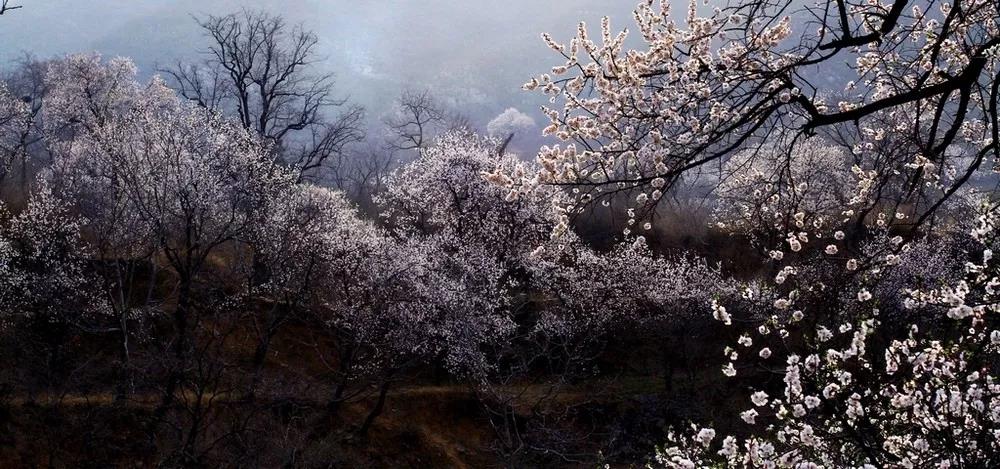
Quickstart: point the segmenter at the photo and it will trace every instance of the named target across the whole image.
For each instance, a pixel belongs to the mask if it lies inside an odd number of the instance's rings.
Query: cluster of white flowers
[[[600,45],[590,38],[587,26],[582,23],[568,46],[557,43],[548,34],[542,36],[549,47],[565,58],[565,63],[523,85],[526,90],[541,90],[555,102],[558,97],[564,101],[564,109],[543,108],[550,123],[543,131],[565,141],[576,140],[585,150],[580,151],[575,143],[542,148],[538,155],[539,169],[523,176],[511,174],[502,181],[515,188],[552,184],[578,184],[588,189],[579,195],[582,203],[615,191],[621,181],[644,181],[644,187],[636,197],[639,210],[661,198],[669,180],[688,163],[683,153],[691,149],[725,145],[719,141],[744,126],[730,99],[720,97],[721,91],[739,89],[737,100],[747,98],[746,107],[775,100],[771,95],[746,93],[747,89],[762,87],[786,90],[789,97],[799,95],[799,90],[778,86],[766,73],[787,66],[789,59],[775,50],[791,32],[788,18],[770,26],[748,25],[754,30],[753,39],[725,37],[734,19],[717,9],[708,17],[697,16],[696,1],[691,1],[685,30],[674,23],[667,1],[656,9],[651,1],[640,4],[634,16],[649,49],[624,51],[625,31],[613,36],[608,18],[602,19]],[[722,47],[712,48],[720,40]]]
[[[782,144],[781,137],[775,137],[763,151],[749,151],[738,154],[726,162],[717,192],[718,200],[714,214],[715,224],[727,231],[742,233],[758,243],[780,235],[788,238],[788,248],[797,253],[815,235],[840,219],[843,208],[850,196],[852,178],[848,171],[850,166],[848,155],[829,142],[814,138],[795,146],[790,155]],[[776,249],[769,255],[780,262],[785,252]],[[837,254],[837,245],[829,244],[825,250],[831,255]]]
[[[541,148],[537,156],[538,170],[508,172],[497,181],[517,191],[548,185],[575,187],[576,200],[565,203],[567,211],[623,191],[634,192],[630,218],[646,216],[683,173],[751,147],[733,167],[752,179],[770,184],[756,188],[769,205],[808,190],[821,209],[838,200],[846,187],[807,188],[811,183],[836,184],[843,156],[831,149],[809,157],[818,148],[807,137],[819,128],[857,122],[857,131],[834,130],[856,159],[859,189],[851,202],[856,204],[888,195],[883,181],[894,180],[900,185],[913,184],[913,174],[940,192],[956,186],[941,182],[949,174],[953,183],[979,166],[983,156],[961,159],[962,154],[995,151],[990,135],[988,79],[996,75],[999,25],[991,0],[972,0],[957,8],[931,0],[909,3],[889,0],[829,2],[807,7],[817,27],[811,32],[811,21],[794,41],[791,21],[778,5],[739,2],[705,12],[692,0],[683,19],[674,15],[669,1],[639,3],[634,15],[644,47],[625,50],[626,31],[613,35],[608,18],[602,21],[600,39],[593,38],[583,22],[567,45],[543,34],[546,44],[565,61],[524,85],[526,90],[539,90],[561,106],[542,108],[550,122],[544,132],[568,143]],[[837,107],[826,104],[829,96],[808,80],[816,63],[843,62],[856,64],[857,77],[846,85]],[[770,224],[768,207],[745,203],[727,209],[727,222],[751,217]],[[785,139],[777,148],[792,148],[782,159],[793,167],[776,166],[770,144]],[[751,162],[764,152],[765,165]],[[824,175],[824,167],[837,170]],[[808,168],[809,160],[821,165]]]
[[[54,62],[46,80],[52,92],[44,111],[53,131],[48,143],[56,159],[45,179],[58,188],[57,197],[87,218],[81,223],[107,258],[143,255],[155,262],[163,262],[186,283],[202,274],[211,257],[232,246],[250,258],[233,260],[234,267],[246,276],[248,298],[279,303],[284,315],[293,314],[337,338],[350,354],[370,357],[347,366],[343,380],[356,380],[360,375],[385,373],[418,359],[443,359],[455,372],[486,367],[482,346],[502,340],[512,327],[502,288],[508,264],[527,260],[526,248],[549,236],[548,202],[539,196],[515,208],[503,200],[506,191],[484,181],[479,173],[494,168],[496,142],[465,134],[448,134],[394,176],[382,202],[393,231],[364,220],[340,192],[297,182],[294,173],[276,162],[270,147],[236,122],[183,101],[156,79],[144,85],[137,82],[135,66],[123,58],[104,62],[98,56],[81,55]],[[275,316],[255,318],[263,346],[286,320]]]
[[[25,151],[24,145],[29,127],[29,122],[31,118],[28,104],[22,99],[14,95],[5,84],[0,84],[0,153],[0,180],[9,170],[11,164],[16,157],[23,157],[28,156],[20,153]]]
[[[70,214],[67,206],[54,196],[49,186],[43,182],[36,189],[25,210],[13,217],[8,218],[4,207],[0,205],[0,216],[4,219],[0,234],[0,310],[0,327],[6,327],[23,320],[82,325],[94,317],[107,314],[108,309],[100,294],[94,278],[88,275],[85,260],[89,252],[80,235],[81,221]]]
[[[704,467],[720,464],[759,467],[857,467],[866,466],[919,467],[931,460],[938,468],[966,464],[989,465],[1000,449],[1000,384],[995,366],[1000,355],[1000,331],[996,315],[1000,310],[1000,268],[991,255],[997,244],[997,204],[987,202],[981,208],[971,233],[973,258],[963,264],[951,261],[950,246],[942,240],[906,243],[901,236],[889,236],[882,217],[873,217],[867,240],[858,244],[848,264],[830,269],[830,248],[821,256],[801,257],[779,269],[773,284],[782,294],[773,304],[776,315],[761,314],[760,326],[740,335],[735,347],[727,347],[723,374],[731,378],[763,368],[784,374],[782,396],[770,396],[770,389],[756,389],[749,397],[751,406],[738,415],[750,428],[748,438],[727,437],[720,446],[706,444],[700,434],[672,433],[666,448],[656,455],[659,463],[671,467]],[[837,223],[830,227],[837,243],[847,249],[849,240]],[[937,234],[960,244],[967,238],[943,229]],[[784,364],[779,366],[774,350],[783,350]],[[756,353],[738,354],[736,349],[760,350]],[[712,302],[714,311],[726,308]],[[730,321],[716,313],[717,320]]]
[[[669,258],[654,254],[648,247],[623,244],[608,252],[600,253],[582,246],[576,246],[564,255],[537,259],[530,268],[534,285],[543,295],[540,328],[575,335],[585,333],[594,334],[655,321],[682,321],[705,316],[705,304],[711,301],[713,314],[721,321],[731,320],[725,310],[715,299],[736,297],[735,283],[725,278],[717,268],[700,259],[689,257]]]

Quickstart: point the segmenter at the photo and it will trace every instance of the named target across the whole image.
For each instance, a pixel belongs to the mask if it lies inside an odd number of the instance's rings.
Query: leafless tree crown
[[[299,25],[289,26],[282,17],[262,12],[245,10],[240,13],[197,19],[210,41],[205,60],[196,64],[177,63],[175,67],[165,70],[180,94],[200,105],[234,115],[243,125],[274,145],[277,157],[306,175],[319,170],[331,157],[342,152],[345,146],[364,138],[361,126],[363,109],[333,95],[334,74],[316,71],[318,36]]]

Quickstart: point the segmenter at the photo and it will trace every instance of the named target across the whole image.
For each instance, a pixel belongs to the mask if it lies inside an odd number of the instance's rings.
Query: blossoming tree
[[[996,139],[1000,34],[995,1],[977,0],[946,3],[935,1],[825,1],[801,7],[788,0],[770,1],[738,1],[705,13],[692,0],[684,18],[675,17],[669,2],[642,1],[634,12],[642,48],[625,50],[626,30],[615,35],[607,18],[602,21],[599,38],[593,38],[584,23],[567,45],[544,34],[545,43],[566,61],[528,82],[524,88],[545,93],[556,106],[542,109],[551,121],[545,132],[569,143],[543,148],[537,156],[541,169],[507,183],[515,191],[540,185],[577,187],[577,200],[565,207],[570,217],[584,204],[623,191],[632,195],[637,216],[647,215],[680,175],[741,150],[763,146],[776,128],[792,131],[791,143],[798,143],[817,133],[841,135],[864,171],[877,169],[879,178],[888,179],[900,170],[912,188],[920,188],[925,173],[950,171],[955,175],[926,208],[931,209],[954,193],[989,156],[1000,154],[1000,139]],[[812,77],[847,61],[857,74],[832,93]],[[906,142],[904,158],[875,166],[871,150],[890,137]]]

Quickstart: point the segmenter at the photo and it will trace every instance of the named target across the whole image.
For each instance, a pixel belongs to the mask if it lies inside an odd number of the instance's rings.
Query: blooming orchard
[[[525,165],[485,174],[486,179],[511,189],[512,198],[543,186],[573,188],[556,219],[562,226],[593,201],[627,192],[629,225],[649,215],[682,174],[722,158],[716,228],[748,235],[772,263],[770,281],[745,285],[742,301],[711,300],[713,316],[727,325],[756,323],[724,350],[726,377],[764,369],[783,375],[783,388],[753,390],[741,415],[750,436],[717,438],[715,429],[697,426],[689,433],[673,433],[656,460],[672,467],[714,466],[720,463],[763,467],[988,465],[997,463],[997,371],[995,268],[992,264],[992,201],[970,235],[961,233],[972,213],[968,203],[945,204],[957,194],[969,198],[968,183],[1000,147],[997,118],[1000,35],[996,5],[986,1],[946,2],[821,2],[804,9],[799,20],[788,16],[789,2],[738,2],[704,15],[691,1],[683,27],[673,20],[669,3],[641,2],[634,15],[645,49],[624,50],[626,32],[613,35],[608,18],[603,19],[598,44],[583,23],[567,46],[544,34],[545,43],[566,61],[524,85],[547,95],[562,108],[542,108],[551,121],[545,132],[569,143],[541,149],[536,171]],[[809,81],[810,69],[849,57],[858,77],[831,94]],[[927,265],[948,267],[939,278],[922,267]],[[926,221],[944,212],[944,222],[929,228]],[[793,39],[794,22],[808,26]],[[961,267],[954,257],[974,257]]]
[[[0,215],[0,348],[20,358],[0,397],[114,394],[115,423],[132,407],[165,466],[293,466],[328,460],[342,448],[360,448],[389,400],[474,398],[506,466],[523,467],[607,460],[678,467],[990,467],[1000,465],[1000,263],[1000,211],[996,191],[1000,90],[1000,9],[992,0],[831,0],[805,5],[789,0],[740,0],[713,10],[691,2],[679,22],[668,3],[648,0],[635,9],[636,49],[604,19],[596,38],[584,23],[566,45],[544,34],[560,63],[524,86],[549,96],[545,133],[559,140],[528,163],[508,151],[502,128],[522,128],[532,121],[512,108],[489,124],[489,138],[450,121],[426,94],[407,93],[399,104],[405,114],[388,119],[392,147],[415,150],[416,158],[396,166],[390,153],[356,165],[364,175],[333,171],[339,184],[357,175],[365,197],[328,188],[321,175],[358,134],[359,108],[329,122],[319,110],[340,105],[328,95],[329,77],[293,73],[307,64],[317,37],[265,14],[209,18],[202,25],[218,44],[211,69],[172,72],[181,95],[157,77],[142,82],[131,60],[86,54],[46,61],[42,96],[22,99],[0,86],[0,170],[40,149],[37,179],[24,185],[24,207],[9,202]],[[658,222],[668,200],[693,199],[691,188],[710,189],[698,237]],[[270,27],[264,36],[293,42],[273,57],[246,50],[257,65],[226,63],[228,48],[258,40],[243,24]],[[271,64],[287,61],[295,78],[272,93],[294,96],[266,107]],[[222,99],[208,99],[210,71],[246,70]],[[424,410],[387,422],[386,428],[414,432],[406,421]],[[238,103],[236,118],[212,108]],[[598,233],[606,222],[625,234]],[[239,94],[250,88],[264,90],[261,98]],[[686,382],[707,396],[681,392]],[[687,377],[673,371],[684,360]]]

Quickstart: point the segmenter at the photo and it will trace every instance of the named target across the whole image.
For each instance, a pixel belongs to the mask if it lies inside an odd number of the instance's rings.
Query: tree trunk
[[[375,420],[383,411],[387,393],[390,385],[389,380],[384,380],[380,387],[379,395],[375,406],[367,416],[358,433],[362,437],[368,436],[366,435]]]
[[[327,406],[327,415],[331,417],[337,414],[341,405],[347,386],[347,376],[353,361],[354,348],[349,345],[343,348],[340,355],[340,362],[338,366],[338,371],[340,375],[340,379],[336,386],[332,397]]]
[[[167,408],[172,405],[177,388],[183,380],[186,367],[186,358],[188,319],[190,309],[191,281],[186,276],[182,276],[178,297],[178,303],[174,315],[174,322],[176,338],[174,343],[173,352],[175,362],[171,365],[160,408],[156,413],[158,417],[162,417]]]

